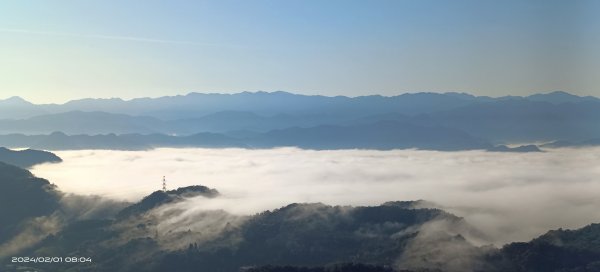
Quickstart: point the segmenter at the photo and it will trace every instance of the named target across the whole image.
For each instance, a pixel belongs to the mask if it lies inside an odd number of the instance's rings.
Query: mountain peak
[[[175,190],[166,191],[156,191],[145,197],[139,202],[124,209],[116,216],[119,218],[124,218],[133,215],[141,214],[154,208],[164,204],[178,202],[188,198],[199,196],[210,198],[218,197],[219,193],[216,189],[212,189],[201,185],[195,185],[193,186],[181,187]]]
[[[587,97],[583,97],[571,94],[567,92],[563,91],[552,91],[554,92],[535,94],[525,98],[532,101],[547,102],[557,104],[566,103],[581,102],[591,100],[597,100],[597,98],[589,96]]]
[[[18,96],[13,96],[3,100],[0,100],[0,103],[6,106],[12,106],[27,105],[31,105],[31,103],[22,98]]]
[[[579,97],[581,96],[574,95],[564,91],[554,91],[543,94],[535,94],[531,96],[533,96],[537,95],[542,96],[562,97],[568,97],[572,98],[575,97]]]

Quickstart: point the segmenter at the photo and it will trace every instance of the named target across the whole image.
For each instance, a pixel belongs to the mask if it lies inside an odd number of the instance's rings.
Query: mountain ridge
[[[29,168],[35,165],[45,163],[57,163],[62,162],[62,159],[56,155],[50,152],[30,149],[16,151],[0,146],[0,162],[2,162],[13,165],[23,168]]]
[[[24,107],[33,112],[49,114],[76,110],[95,111],[103,111],[135,115],[148,115],[162,119],[178,119],[183,118],[183,113],[188,112],[188,117],[201,117],[211,112],[230,110],[252,111],[261,114],[272,114],[276,111],[292,113],[293,114],[308,113],[301,108],[310,104],[312,108],[317,107],[352,108],[356,110],[364,110],[366,106],[377,113],[377,107],[372,105],[384,106],[389,111],[393,106],[405,108],[404,113],[414,114],[423,113],[427,111],[447,109],[473,102],[501,101],[508,97],[500,97],[476,96],[466,93],[453,92],[439,93],[432,92],[406,93],[392,96],[368,95],[351,97],[341,96],[306,95],[280,91],[272,92],[257,91],[259,92],[242,92],[230,94],[216,93],[203,93],[193,92],[183,95],[137,98],[126,100],[118,98],[88,98],[73,100],[60,104],[33,104],[28,102]],[[519,97],[521,99],[529,99],[538,101],[567,102],[600,101],[597,97],[587,96],[583,97],[569,94],[565,92],[551,92]],[[0,100],[1,105],[6,100]],[[293,100],[295,105],[289,103]],[[9,113],[3,116],[11,116]],[[196,108],[190,106],[195,104]],[[189,112],[194,112],[193,116]],[[27,117],[35,116],[31,114]],[[21,117],[25,114],[21,113]]]
[[[197,137],[202,134],[210,144],[204,146],[241,146],[252,147],[297,146],[315,149],[364,148],[388,149],[393,148],[413,148],[443,150],[496,149],[491,151],[507,151],[503,144],[562,141],[582,142],[600,138],[600,99],[572,95],[565,92],[554,92],[523,97],[510,96],[495,98],[476,96],[464,93],[412,93],[389,97],[378,95],[351,97],[337,96],[303,95],[280,92],[245,92],[234,94],[211,94],[195,93],[179,96],[125,100],[119,99],[86,99],[42,109],[35,110],[51,113],[20,119],[1,119],[0,126],[0,139],[13,141],[17,134],[44,135],[58,131],[71,135],[81,135],[76,141],[63,143],[61,148],[76,149],[88,146],[94,148],[147,149],[157,144],[147,141],[159,141],[164,146],[200,146]],[[67,139],[55,133],[52,138],[44,139],[42,143],[30,146],[37,148],[55,148]],[[141,136],[117,137],[126,134],[156,135],[137,142]],[[185,137],[189,139],[178,138],[176,143],[171,142],[170,136]],[[520,151],[537,151],[534,147],[524,148]],[[24,137],[23,141],[33,141],[33,137]],[[403,130],[396,124],[402,122]],[[0,140],[0,145],[10,143]],[[412,138],[403,137],[412,133]],[[445,135],[447,145],[443,145]]]
[[[495,97],[487,96],[479,96],[471,94],[467,92],[454,91],[442,92],[409,92],[393,95],[384,95],[378,94],[351,96],[337,95],[331,96],[315,94],[303,94],[285,91],[245,91],[234,93],[206,92],[197,92],[193,91],[185,94],[159,96],[157,97],[140,97],[128,99],[124,99],[116,97],[104,98],[84,98],[69,100],[62,103],[32,103],[19,96],[12,96],[4,99],[0,99],[0,103],[7,101],[16,101],[25,102],[29,104],[41,106],[46,105],[63,105],[69,103],[97,101],[118,102],[130,102],[144,100],[153,100],[171,98],[184,98],[189,96],[204,95],[218,95],[229,96],[255,94],[281,94],[314,97],[323,97],[332,98],[339,97],[352,99],[353,98],[376,97],[390,98],[420,94],[448,95],[466,98],[503,99],[511,97],[531,98],[546,97],[567,97],[570,99],[576,98],[583,99],[600,99],[600,98],[592,95],[583,96],[572,94],[566,91],[554,91],[542,92],[524,96],[499,96]]]

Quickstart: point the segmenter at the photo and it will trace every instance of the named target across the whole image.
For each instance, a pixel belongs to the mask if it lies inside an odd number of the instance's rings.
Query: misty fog
[[[161,176],[166,176],[169,189],[190,185],[202,184],[219,190],[223,196],[214,199],[194,198],[182,204],[192,211],[220,209],[236,214],[250,214],[283,206],[295,202],[321,202],[332,205],[377,205],[386,201],[423,199],[434,202],[450,212],[463,217],[470,223],[490,236],[497,245],[508,242],[529,240],[551,229],[562,228],[577,228],[600,220],[600,197],[600,148],[580,149],[552,149],[542,153],[508,153],[479,151],[449,152],[406,150],[382,151],[362,150],[314,151],[294,148],[280,148],[260,150],[238,149],[158,149],[150,151],[116,151],[96,150],[55,152],[63,159],[64,163],[39,165],[32,172],[55,183],[62,191],[85,195],[98,195],[119,200],[135,201],[161,188]]]

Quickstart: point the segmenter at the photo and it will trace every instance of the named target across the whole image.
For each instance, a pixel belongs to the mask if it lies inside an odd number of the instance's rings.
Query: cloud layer
[[[80,194],[95,194],[121,200],[135,201],[161,187],[161,178],[165,174],[170,189],[182,186],[201,184],[218,189],[224,196],[214,199],[195,198],[189,206],[199,210],[220,209],[237,214],[250,214],[296,202],[321,202],[333,205],[378,205],[385,201],[426,199],[440,204],[448,211],[464,217],[469,222],[486,233],[499,245],[507,242],[528,240],[554,228],[577,228],[593,222],[600,222],[600,199],[596,196],[600,189],[600,148],[588,149],[557,149],[542,153],[503,153],[476,151],[446,152],[407,150],[382,151],[362,150],[314,151],[293,148],[280,148],[263,150],[231,149],[158,149],[150,151],[65,151],[56,153],[64,159],[64,163],[38,166],[33,169],[35,175],[49,179],[65,192]]]

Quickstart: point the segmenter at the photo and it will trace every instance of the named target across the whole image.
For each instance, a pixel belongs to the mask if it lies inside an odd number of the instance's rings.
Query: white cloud
[[[57,152],[64,160],[62,164],[41,165],[33,169],[35,175],[49,179],[63,191],[80,194],[96,194],[122,200],[135,201],[160,188],[162,175],[167,175],[169,188],[198,184],[218,189],[224,195],[213,200],[195,199],[192,206],[202,209],[221,209],[238,214],[250,214],[296,202],[321,202],[334,205],[378,205],[385,201],[424,199],[438,203],[454,214],[465,217],[467,221],[494,238],[497,244],[527,240],[555,228],[577,228],[593,222],[600,222],[600,199],[596,196],[600,189],[600,149],[559,149],[541,153],[501,153],[477,151],[445,152],[406,150],[383,151],[361,150],[314,151],[291,148],[262,150],[232,149],[160,149],[149,151],[71,151]]]

